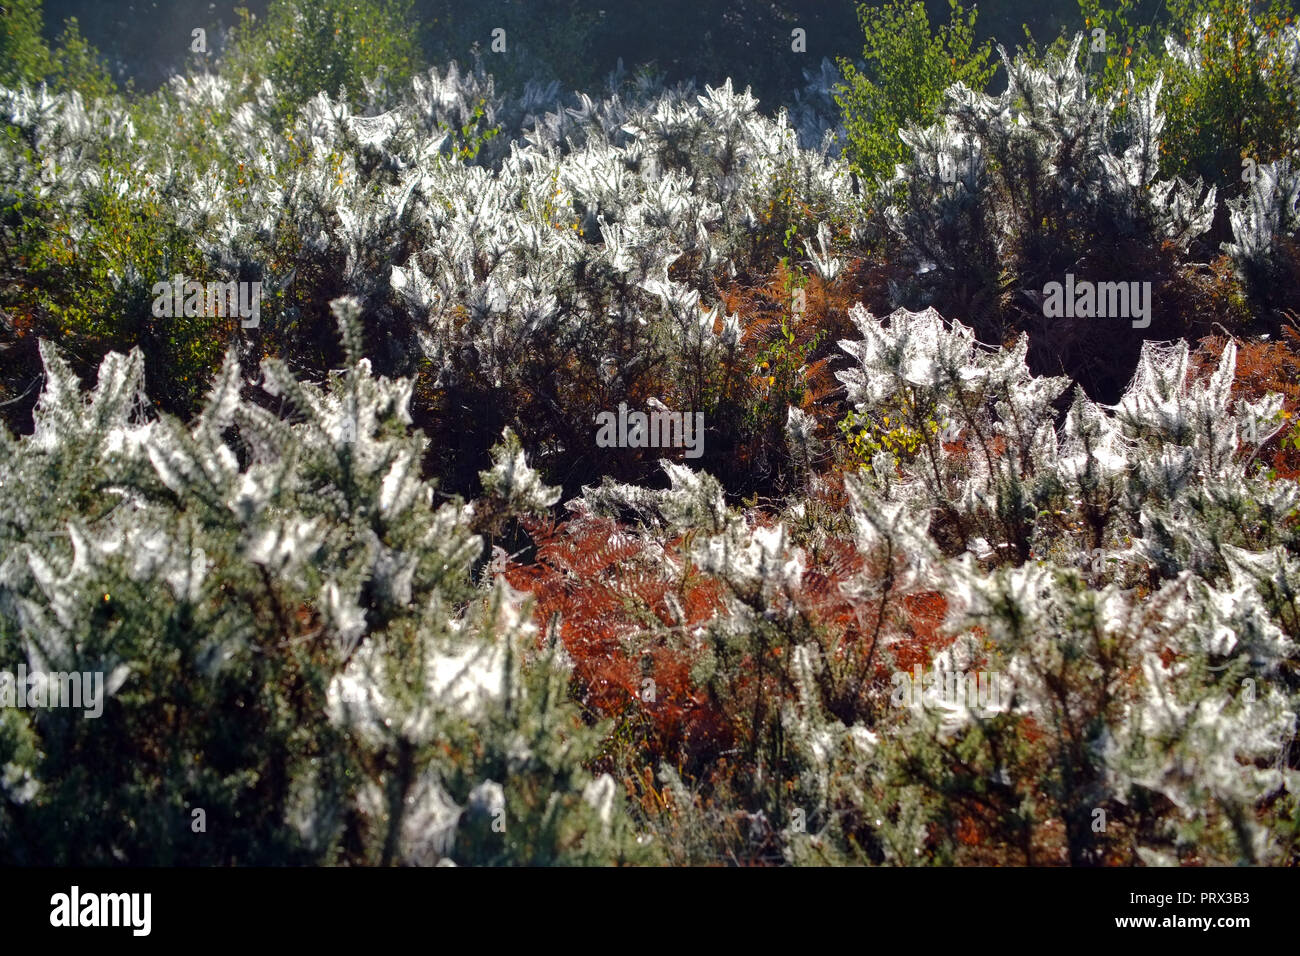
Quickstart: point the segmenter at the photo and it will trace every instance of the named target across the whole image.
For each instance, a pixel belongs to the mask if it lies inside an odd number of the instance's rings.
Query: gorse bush
[[[1245,286],[1260,304],[1278,311],[1290,303],[1288,294],[1300,279],[1300,196],[1300,173],[1289,159],[1256,168],[1247,193],[1228,203],[1233,242],[1223,245]]]
[[[1076,61],[1081,37],[1062,56],[1049,55],[1042,66],[1002,53],[1009,80],[1005,93],[993,98],[960,85],[951,87],[934,126],[909,128],[900,135],[914,149],[909,163],[901,165],[887,187],[893,202],[883,213],[889,228],[899,239],[916,275],[902,290],[902,300],[968,315],[987,341],[1002,341],[1009,331],[1043,327],[1049,323],[1040,300],[1047,283],[1075,273],[1082,279],[1148,277],[1160,298],[1179,280],[1174,256],[1209,229],[1215,210],[1216,190],[1177,179],[1159,180],[1159,143],[1164,120],[1157,106],[1160,82],[1135,93],[1127,110],[1118,112],[1118,96],[1094,95]],[[1122,385],[1105,380],[1077,359],[1066,358],[1072,371],[1092,388]],[[1071,343],[1040,336],[1035,344],[1054,355],[1069,356]],[[1114,353],[1099,357],[1098,364],[1124,368]]]
[[[1030,375],[1023,340],[1012,350],[982,349],[967,329],[947,325],[934,313],[894,313],[886,324],[860,309],[853,314],[863,339],[843,342],[855,365],[842,373],[852,405],[866,417],[902,407],[918,434],[938,419],[952,440],[929,437],[909,462],[882,453],[871,474],[848,479],[849,518],[813,515],[802,501],[772,519],[728,509],[714,480],[672,465],[668,492],[608,484],[585,493],[563,538],[546,531],[536,571],[522,566],[509,579],[537,590],[539,619],[563,620],[561,634],[585,676],[577,692],[589,708],[628,727],[606,759],[633,781],[647,822],[690,859],[742,858],[830,862],[1280,862],[1296,852],[1290,756],[1295,717],[1295,485],[1253,472],[1254,450],[1271,432],[1277,397],[1250,404],[1230,396],[1235,349],[1228,347],[1208,381],[1189,383],[1187,348],[1149,349],[1119,406],[1105,410],[1079,393],[1059,429],[1051,408],[1069,382]],[[1004,705],[987,712],[959,699],[934,712],[896,705],[888,675],[921,662],[951,671],[988,670],[1005,676],[1012,687]],[[659,725],[660,787],[642,775],[627,741]],[[923,610],[937,586],[947,597],[946,625],[937,629]],[[715,769],[702,755],[738,752],[735,768]],[[601,523],[624,515],[617,534]]]
[[[1224,202],[1216,185],[1161,175],[1167,151],[1164,77],[1158,73],[1144,86],[1130,73],[1126,89],[1107,93],[1079,65],[1085,38],[1079,35],[1071,45],[1041,58],[1003,54],[1009,87],[995,98],[958,85],[951,87],[932,127],[909,127],[900,134],[914,152],[885,188],[892,201],[882,218],[902,246],[914,275],[899,286],[896,301],[915,307],[926,304],[969,317],[983,340],[999,342],[1016,329],[1035,331],[1031,359],[1037,369],[1059,362],[1096,394],[1115,395],[1135,360],[1141,336],[1120,331],[1109,350],[1097,352],[1045,314],[1041,300],[1046,284],[1070,274],[1082,279],[1121,280],[1140,275],[1153,284],[1151,320],[1160,335],[1207,334],[1213,321],[1242,328],[1241,300],[1248,298],[1256,329],[1277,333],[1287,292],[1295,287],[1292,160],[1244,164],[1245,189],[1231,188]],[[1207,287],[1205,274],[1191,263],[1211,256],[1219,245],[1242,283],[1237,292]],[[1282,25],[1275,41],[1280,47],[1296,43],[1296,25]],[[1213,242],[1215,220],[1225,217],[1231,242]],[[1197,321],[1189,311],[1203,311],[1208,300],[1214,310]]]
[[[585,776],[579,765],[596,740],[564,701],[558,658],[538,647],[508,588],[476,588],[470,575],[482,543],[467,529],[472,511],[454,501],[437,505],[418,471],[422,439],[407,432],[410,383],[375,377],[357,353],[356,303],[336,302],[349,364],[325,389],[301,385],[274,359],[263,364],[264,387],[294,412],[279,418],[241,397],[239,366],[231,356],[193,425],[143,414],[140,354],[109,356],[89,397],[51,347],[43,350],[49,372],[33,435],[19,441],[4,433],[4,484],[33,489],[6,514],[0,638],[4,656],[53,670],[107,672],[109,697],[99,722],[66,712],[4,711],[4,796],[0,827],[7,860],[72,864],[123,862],[573,862],[618,859],[626,830],[611,780]],[[522,463],[495,484],[506,502],[526,500],[508,492],[528,484]],[[209,828],[235,836],[210,841],[190,828],[194,809],[205,810]]]
[[[1190,190],[1187,184],[1157,180],[1159,143],[1164,119],[1157,107],[1160,85],[1139,92],[1126,115],[1116,115],[1116,100],[1093,96],[1074,62],[1081,39],[1077,37],[1069,52],[1038,69],[1025,59],[1003,58],[1010,79],[1007,91],[998,97],[987,97],[959,86],[950,90],[937,126],[902,134],[913,147],[912,167],[902,169],[894,182],[903,186],[925,177],[973,195],[972,202],[1016,219],[997,223],[1003,242],[1015,242],[1025,248],[1025,262],[1015,270],[1022,274],[1059,264],[1061,254],[1080,254],[1082,242],[1110,243],[1135,234],[1148,241],[1166,239],[1185,245],[1207,229],[1215,193]],[[898,232],[939,233],[939,226],[908,223],[903,210],[890,212]],[[980,205],[980,193],[991,197]]]
[[[569,113],[553,84],[506,100],[482,72],[462,73],[453,65],[445,75],[416,76],[405,88],[375,84],[363,111],[323,94],[311,98],[282,133],[274,84],[201,76],[176,80],[133,118],[101,129],[112,107],[56,98],[46,107],[33,91],[12,92],[17,196],[40,191],[39,171],[53,158],[62,188],[30,200],[15,231],[68,250],[41,274],[41,285],[61,289],[101,323],[131,323],[147,305],[138,291],[181,272],[198,281],[261,281],[266,295],[260,328],[240,341],[245,359],[274,353],[321,376],[339,359],[329,344],[327,302],[348,293],[368,302],[375,362],[389,374],[420,374],[416,413],[432,437],[459,452],[445,462],[453,487],[469,491],[503,425],[511,424],[548,473],[556,457],[589,442],[594,414],[624,401],[644,407],[650,378],[676,378],[662,398],[673,407],[713,408],[707,396],[720,394],[716,355],[738,341],[738,327],[718,310],[721,280],[769,267],[774,251],[756,225],[780,220],[784,249],[796,251],[825,219],[850,232],[857,219],[847,170],[828,155],[829,144],[808,151],[806,127],[826,124],[804,109],[805,141],[787,120],[762,117],[753,98],[730,89],[661,91],[646,83]],[[59,220],[85,216],[111,159],[130,167],[112,187],[148,204],[150,224],[132,234],[148,251],[130,275],[136,291],[109,316],[105,297],[88,297],[78,264],[92,253],[82,238],[59,233]],[[598,458],[564,479],[574,489],[612,466]],[[27,302],[39,334],[54,335],[58,314]],[[203,258],[198,262],[172,249],[168,233],[184,236]],[[172,411],[189,412],[180,389],[160,391]],[[193,378],[183,355],[168,355],[165,368]]]

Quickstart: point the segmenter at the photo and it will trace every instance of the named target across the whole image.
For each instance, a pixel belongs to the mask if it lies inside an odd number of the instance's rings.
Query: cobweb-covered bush
[[[775,517],[729,508],[713,478],[671,464],[665,492],[605,482],[571,505],[580,513],[615,517],[650,562],[642,572],[668,589],[721,585],[712,619],[679,626],[672,616],[618,618],[616,602],[602,613],[630,661],[663,646],[695,662],[679,699],[705,701],[726,730],[737,765],[727,776],[681,759],[660,762],[660,789],[638,785],[673,812],[644,811],[671,851],[699,861],[741,852],[754,859],[803,862],[972,863],[1281,862],[1294,857],[1297,636],[1296,486],[1258,473],[1252,459],[1276,412],[1276,396],[1251,404],[1232,399],[1233,348],[1207,380],[1189,380],[1186,344],[1147,348],[1130,388],[1115,406],[1099,405],[1079,392],[1059,425],[1051,407],[1067,382],[1028,373],[1023,342],[1007,350],[979,346],[968,328],[947,324],[933,311],[876,318],[859,307],[853,314],[863,339],[841,343],[855,365],[840,373],[858,413],[896,415],[926,439],[910,457],[879,455],[870,469],[846,479],[847,514],[815,518],[804,500],[787,504]],[[958,696],[919,706],[898,695],[897,677],[916,667],[959,676],[994,675],[1003,693],[988,703]],[[948,610],[942,631],[920,631],[916,610],[936,600]],[[632,713],[656,705],[632,700]]]
[[[36,197],[23,236],[40,236],[71,261],[41,280],[79,302],[87,278],[73,266],[98,250],[75,224],[65,238],[62,223],[94,222],[94,203],[108,191],[148,212],[143,229],[192,237],[196,259],[184,264],[161,243],[145,244],[131,273],[112,277],[100,298],[132,313],[111,321],[128,328],[143,323],[166,343],[179,325],[149,317],[152,285],[182,271],[197,281],[262,281],[265,300],[257,330],[232,329],[248,366],[268,352],[319,375],[341,360],[331,343],[327,302],[347,293],[366,304],[366,354],[385,375],[420,375],[421,425],[456,452],[446,463],[455,488],[470,487],[491,443],[509,424],[543,466],[588,444],[595,412],[656,397],[672,406],[713,412],[719,351],[740,332],[720,307],[719,281],[770,267],[787,226],[807,240],[829,223],[843,236],[861,220],[849,173],[826,138],[807,148],[811,126],[822,123],[827,75],[813,77],[795,126],[784,113],[769,119],[748,92],[617,80],[605,98],[561,97],[556,86],[529,85],[517,96],[499,96],[483,71],[454,66],[401,84],[370,83],[360,106],[322,94],[309,99],[286,128],[279,123],[275,88],[218,76],[177,78],[160,94],[129,109],[121,100],[93,103],[24,88],[0,91],[0,111],[20,134],[4,145],[14,198]],[[32,315],[36,331],[55,336],[53,316]],[[587,480],[613,467],[611,460],[593,460]]]
[[[860,244],[873,231],[823,113],[833,76],[823,68],[792,115],[763,116],[747,91],[613,78],[603,96],[561,97],[554,84],[503,97],[479,68],[367,84],[359,97],[313,96],[285,124],[274,86],[195,75],[138,105],[0,88],[0,185],[6,196],[5,328],[42,359],[5,389],[44,377],[27,436],[0,431],[0,665],[105,674],[104,716],[0,707],[0,854],[20,862],[307,863],[775,862],[1212,863],[1296,860],[1297,490],[1255,460],[1281,428],[1278,397],[1233,398],[1235,345],[1197,376],[1186,344],[1137,343],[1107,405],[1042,369],[1025,328],[1043,331],[1036,289],[1063,276],[1172,281],[1211,224],[1215,192],[1159,176],[1159,84],[1137,89],[1126,103],[1091,92],[1077,66],[1078,40],[1062,59],[1004,58],[1011,84],[999,98],[953,86],[936,125],[903,133],[913,155],[890,182],[883,220],[903,248]],[[196,281],[262,281],[262,326],[239,330],[198,414],[181,421],[145,372],[219,339],[150,315],[150,288],[180,270]],[[623,404],[705,413],[709,470],[596,446],[594,416]],[[1234,260],[1245,277],[1277,266],[1294,236],[1295,176],[1279,162],[1231,210]],[[958,698],[920,707],[898,688],[918,667],[951,676],[993,674],[1006,694],[987,707]],[[735,502],[733,478],[748,469],[800,483],[798,496]],[[880,318],[851,300],[878,301],[893,295],[944,306]],[[845,454],[826,426],[847,410],[866,438]],[[428,474],[482,496],[439,499]],[[109,350],[101,327],[150,349]],[[791,463],[766,458],[772,441],[786,441]]]
[[[1119,270],[1131,269],[1132,250],[1153,249],[1166,241],[1181,249],[1209,228],[1215,208],[1215,190],[1157,178],[1162,115],[1157,108],[1160,81],[1135,93],[1121,112],[1119,96],[1102,96],[1091,90],[1078,62],[1079,36],[1068,50],[1039,65],[1023,54],[1014,58],[1001,51],[1008,78],[1008,89],[994,98],[956,83],[948,92],[935,126],[899,132],[914,152],[886,187],[895,199],[884,215],[892,231],[902,242],[916,274],[911,299],[936,300],[982,317],[999,311],[998,297],[1010,284],[1032,292],[1069,271],[1109,278]]]
[[[11,862],[108,863],[401,862],[611,862],[626,855],[626,830],[610,780],[594,779],[580,767],[599,730],[581,726],[563,695],[564,667],[522,616],[521,597],[503,586],[476,589],[471,573],[482,542],[468,529],[473,507],[437,502],[417,469],[425,439],[407,431],[410,382],[374,376],[358,352],[357,304],[336,302],[350,362],[325,388],[300,383],[275,359],[263,363],[263,388],[282,402],[283,417],[243,397],[239,364],[229,357],[202,413],[190,427],[146,412],[139,354],[109,356],[89,397],[51,346],[43,349],[49,373],[32,436],[1,435],[0,483],[10,496],[0,532],[0,660],[36,671],[103,671],[110,695],[98,720],[70,710],[2,710],[0,848]],[[197,810],[205,813],[206,831],[190,827]]]
[[[842,345],[862,366],[841,374],[858,409],[901,408],[919,431],[930,420],[943,427],[910,461],[879,463],[876,492],[929,522],[931,536],[960,558],[940,562],[958,633],[974,625],[975,653],[1014,682],[1012,711],[989,722],[976,720],[967,760],[1024,800],[1031,795],[995,756],[1029,725],[1053,739],[1054,762],[1034,799],[1047,799],[1061,812],[1071,861],[1101,860],[1114,848],[1092,828],[1094,810],[1120,816],[1139,850],[1146,833],[1180,852],[1263,860],[1280,850],[1254,815],[1260,803],[1295,788],[1287,757],[1293,737],[1297,689],[1291,669],[1296,651],[1294,528],[1297,488],[1250,472],[1251,451],[1268,435],[1278,396],[1252,406],[1230,398],[1235,349],[1225,349],[1218,371],[1205,383],[1188,383],[1186,344],[1146,348],[1131,386],[1114,409],[1097,405],[1078,393],[1061,429],[1055,427],[1048,407],[1066,383],[1027,375],[1023,349],[984,350],[958,325],[948,326],[934,313],[895,313],[886,324],[860,310],[855,314],[865,340]],[[975,785],[940,779],[941,792]],[[1179,812],[1160,811],[1161,797]]]
[[[1239,274],[1251,290],[1266,301],[1276,298],[1273,287],[1289,288],[1287,269],[1296,270],[1296,245],[1300,230],[1300,176],[1289,159],[1254,168],[1254,177],[1244,195],[1228,203],[1233,242],[1224,244],[1224,250],[1230,255]]]

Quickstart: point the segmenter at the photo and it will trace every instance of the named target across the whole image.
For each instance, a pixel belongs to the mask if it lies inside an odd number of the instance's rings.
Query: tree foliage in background
[[[1168,0],[1164,9],[1128,0],[1117,3],[1080,0],[1086,30],[1105,30],[1105,52],[1092,51],[1090,41],[1082,50],[1085,63],[1099,90],[1127,95],[1135,89],[1130,74],[1142,85],[1161,75],[1164,81],[1159,106],[1167,117],[1161,160],[1163,174],[1205,179],[1232,198],[1244,191],[1253,167],[1284,159],[1300,147],[1296,131],[1300,126],[1300,54],[1289,41],[1296,13],[1290,0]]]
[[[5,5],[0,21],[0,82],[7,86],[13,86],[20,82],[30,82],[44,76],[49,70],[50,51],[41,35],[42,19],[41,0],[12,0]]]
[[[56,90],[77,90],[90,97],[104,97],[115,91],[116,86],[100,54],[82,35],[76,17],[66,20],[54,46],[50,47],[42,35],[41,0],[15,0],[5,4],[0,20],[0,84],[11,86],[24,82],[33,84],[48,81]]]
[[[897,133],[910,124],[926,125],[932,120],[946,90],[956,81],[983,92],[993,74],[990,44],[976,42],[974,7],[969,12],[952,0],[949,20],[934,31],[923,3],[893,0],[882,8],[859,5],[859,15],[865,38],[862,55],[867,67],[862,72],[846,58],[839,59],[845,82],[835,98],[844,111],[848,159],[871,190],[878,178],[888,178],[909,149]]]
[[[269,78],[280,96],[282,118],[288,120],[310,97],[322,92],[337,97],[345,92],[353,103],[365,98],[364,81],[385,77],[400,81],[422,69],[417,33],[411,29],[413,14],[411,0],[272,0],[262,21],[243,10],[223,68],[237,74],[247,72],[255,83]]]

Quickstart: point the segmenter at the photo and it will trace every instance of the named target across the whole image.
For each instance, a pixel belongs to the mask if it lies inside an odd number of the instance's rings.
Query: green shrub
[[[50,70],[51,54],[41,34],[42,21],[41,0],[8,0],[0,20],[0,85],[15,86],[23,82],[38,83]]]
[[[116,92],[116,85],[95,48],[81,35],[77,19],[72,18],[66,21],[52,54],[50,80],[54,89],[64,91],[76,91],[90,99],[104,98]]]
[[[241,7],[241,24],[236,30],[224,68],[235,73],[247,72],[255,79],[268,78],[275,84],[280,100],[282,119],[288,119],[296,109],[320,91],[338,97],[344,89],[355,102],[361,97],[364,82],[382,74],[403,80],[421,68],[419,45],[410,27],[412,17],[410,0],[323,0],[307,3],[291,0],[273,0],[262,24]]]
[[[1080,0],[1087,30],[1104,30],[1106,50],[1100,57],[1088,44],[1084,50],[1099,89],[1126,97],[1134,91],[1133,77],[1144,83],[1160,72],[1165,78],[1158,106],[1167,115],[1160,158],[1163,175],[1201,178],[1234,196],[1239,193],[1252,167],[1283,158],[1300,143],[1300,105],[1295,94],[1300,77],[1300,60],[1287,45],[1287,26],[1295,20],[1291,0],[1248,3],[1238,0],[1167,0],[1163,23],[1140,23],[1134,0],[1103,4],[1096,0]]]
[[[76,17],[66,20],[54,50],[47,45],[42,34],[41,0],[16,0],[5,4],[0,22],[0,85],[13,87],[23,83],[35,85],[45,81],[58,91],[77,91],[90,98],[112,95],[116,88],[97,51],[82,37]]]
[[[81,196],[77,217],[68,216],[48,195],[28,197],[11,207],[16,253],[24,263],[22,286],[6,295],[7,304],[35,334],[55,338],[79,361],[79,372],[88,373],[106,351],[142,348],[147,372],[159,383],[158,395],[164,408],[188,415],[194,411],[213,369],[218,366],[225,343],[223,331],[238,321],[213,317],[157,319],[151,315],[151,286],[162,277],[180,273],[197,279],[211,272],[195,244],[195,237],[164,217],[158,197],[142,186],[131,171],[106,162],[104,185]]]
[[[477,588],[472,573],[483,543],[468,527],[472,509],[438,499],[417,471],[426,440],[408,429],[411,382],[374,376],[359,354],[358,304],[336,301],[348,363],[324,388],[299,382],[276,359],[262,363],[264,382],[282,415],[242,397],[239,364],[229,354],[202,413],[190,424],[145,413],[141,353],[108,355],[89,396],[52,346],[42,344],[47,380],[30,438],[16,439],[0,427],[0,476],[26,490],[0,520],[0,659],[61,671],[104,674],[98,715],[67,708],[0,711],[0,861],[22,864],[255,864],[612,863],[640,857],[611,778],[585,772],[604,727],[584,726],[564,691],[568,676],[553,650],[541,646],[516,595],[503,587]],[[488,483],[508,508],[549,499],[524,460],[505,451]]]
[[[1300,63],[1274,42],[1280,28],[1291,20],[1291,3],[1272,0],[1261,14],[1250,13],[1250,5],[1232,0],[1177,0],[1174,7],[1185,48],[1165,62],[1164,108],[1168,116],[1162,158],[1162,166],[1184,176],[1195,175],[1226,186],[1243,181],[1243,162],[1261,164],[1281,159],[1300,144],[1300,107],[1296,95]]]
[[[865,37],[863,54],[868,72],[863,73],[843,57],[839,63],[846,80],[836,98],[843,111],[848,145],[847,154],[856,172],[872,184],[879,177],[887,177],[909,151],[897,133],[909,124],[926,125],[932,121],[948,87],[959,81],[981,92],[994,74],[989,43],[977,44],[974,38],[975,10],[965,11],[955,0],[951,0],[951,19],[934,33],[923,3],[894,0],[880,9],[861,4],[859,14]]]

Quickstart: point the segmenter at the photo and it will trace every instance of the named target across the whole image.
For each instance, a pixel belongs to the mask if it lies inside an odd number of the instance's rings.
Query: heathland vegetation
[[[1293,864],[1300,860],[1296,711],[1300,701],[1300,316],[1300,28],[1290,3],[1208,0],[1051,6],[1033,33],[932,4],[656,4],[625,17],[577,0],[508,11],[412,0],[277,0],[225,30],[181,23],[170,80],[137,84],[78,26],[43,27],[39,2],[16,0],[0,32],[0,671],[108,674],[102,714],[0,701],[0,860],[19,863],[332,864],[536,863]],[[823,38],[847,17],[857,36],[846,53]]]

